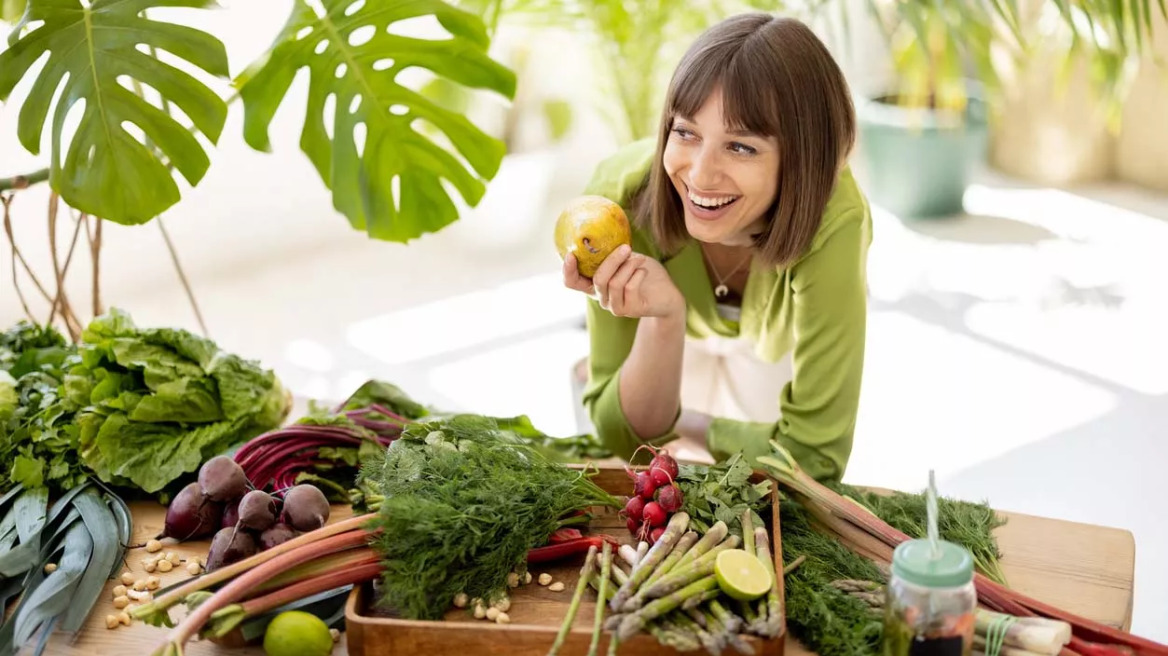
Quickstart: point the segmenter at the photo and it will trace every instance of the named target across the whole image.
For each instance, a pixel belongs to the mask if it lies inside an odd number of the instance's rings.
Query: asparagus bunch
[[[597,591],[598,605],[590,655],[596,654],[601,630],[610,633],[609,654],[614,654],[618,644],[629,640],[641,632],[651,634],[661,643],[682,651],[704,650],[711,654],[721,654],[728,647],[744,654],[754,653],[747,634],[771,639],[782,632],[784,612],[772,563],[768,531],[763,527],[753,527],[748,517],[744,523],[744,536],[732,535],[724,522],[718,520],[703,536],[691,529],[689,516],[682,511],[672,516],[660,538],[652,547],[642,543],[642,548],[625,547],[617,550],[591,554],[582,571],[578,594],[587,586]],[[714,572],[718,553],[748,546],[772,571],[772,588],[768,594],[752,602],[735,601],[721,592]],[[561,634],[565,636],[575,612],[570,612]],[[573,598],[572,608],[578,608],[578,598]],[[561,638],[552,653],[563,643]]]

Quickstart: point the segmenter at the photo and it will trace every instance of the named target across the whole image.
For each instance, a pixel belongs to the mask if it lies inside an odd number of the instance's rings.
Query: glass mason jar
[[[882,656],[972,656],[977,596],[973,581],[973,558],[966,549],[954,543],[939,541],[936,555],[927,539],[905,541],[894,552],[890,579],[886,588],[884,632],[882,644]]]

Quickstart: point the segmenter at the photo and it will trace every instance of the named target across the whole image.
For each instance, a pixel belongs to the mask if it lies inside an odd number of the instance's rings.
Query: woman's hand
[[[626,245],[618,248],[603,261],[592,280],[579,273],[574,255],[570,254],[564,259],[563,272],[565,286],[590,295],[597,299],[602,307],[616,316],[636,318],[651,317],[683,317],[685,309],[684,299],[663,266],[654,259],[639,253],[635,253]]]

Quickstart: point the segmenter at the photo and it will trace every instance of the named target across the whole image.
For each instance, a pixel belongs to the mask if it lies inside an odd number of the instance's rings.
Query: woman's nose
[[[697,150],[691,163],[690,172],[690,178],[691,184],[701,190],[711,191],[716,189],[722,175],[720,163],[717,154],[713,149],[703,146]]]

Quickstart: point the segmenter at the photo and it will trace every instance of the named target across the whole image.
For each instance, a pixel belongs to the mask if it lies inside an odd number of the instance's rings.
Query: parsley
[[[704,534],[717,521],[723,521],[733,534],[741,534],[741,517],[748,508],[752,510],[752,519],[755,526],[763,526],[764,522],[759,512],[766,509],[772,486],[770,478],[754,484],[749,481],[754,471],[742,454],[738,453],[723,462],[710,466],[686,464],[680,465],[677,482],[684,496],[683,510],[690,515],[692,527]]]

